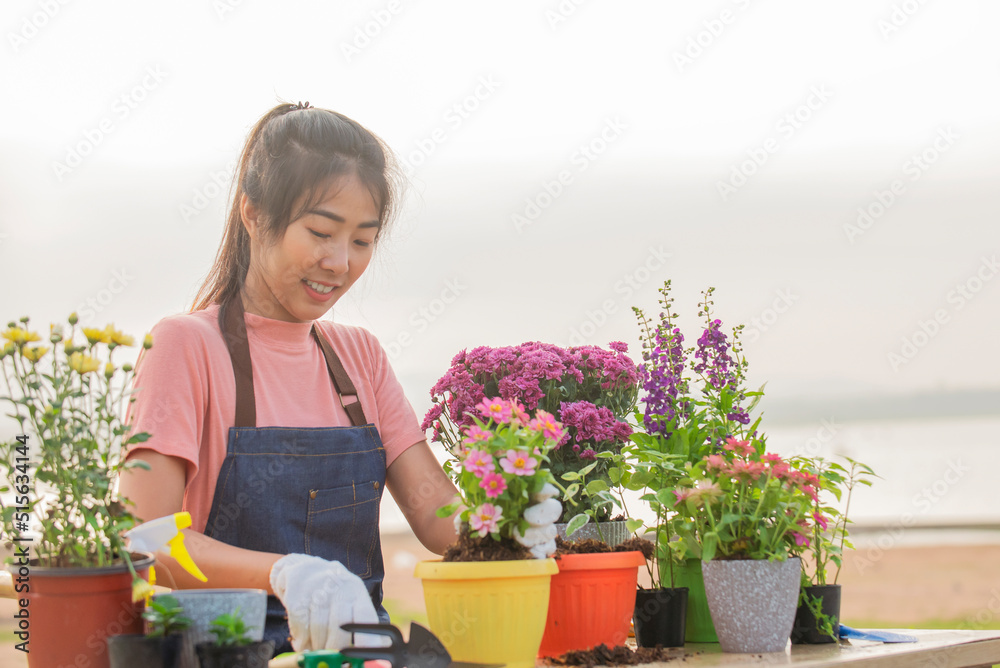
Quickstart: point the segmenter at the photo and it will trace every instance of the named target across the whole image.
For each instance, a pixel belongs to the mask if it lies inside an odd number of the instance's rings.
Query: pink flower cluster
[[[638,383],[638,369],[627,353],[627,344],[612,342],[610,351],[594,346],[581,346],[566,348],[539,342],[529,342],[521,345],[495,348],[483,346],[459,353],[453,358],[450,368],[430,390],[435,404],[427,413],[422,424],[423,429],[435,428],[434,438],[439,438],[441,430],[438,421],[445,412],[455,425],[464,426],[473,423],[469,414],[487,395],[522,402],[527,411],[535,411],[539,406],[554,413],[558,407],[545,405],[552,390],[562,387],[574,395],[574,400],[588,400],[592,403],[603,404],[608,395],[631,391]],[[555,395],[563,398],[567,395],[557,391]]]
[[[733,479],[742,482],[755,483],[766,476],[783,482],[790,488],[798,488],[816,502],[821,482],[815,475],[793,469],[781,456],[773,453],[766,453],[758,458],[756,449],[746,440],[741,441],[729,436],[723,448],[734,455],[731,460],[719,454],[706,456],[707,467],[724,476],[728,475]]]
[[[606,407],[599,407],[587,401],[578,401],[573,403],[561,402],[560,407],[560,418],[565,428],[575,430],[575,438],[572,447],[583,459],[593,459],[595,455],[592,447],[581,450],[583,443],[624,442],[632,433],[632,429],[627,423],[617,420],[611,410]],[[567,435],[559,445],[564,445],[569,439],[569,431]]]
[[[469,514],[469,526],[481,536],[500,531],[500,522],[505,521],[502,511],[513,503],[515,508],[531,478],[539,473],[543,449],[565,437],[565,429],[551,414],[538,410],[531,418],[519,402],[493,397],[483,399],[474,407],[480,422],[462,428],[463,439],[456,453],[463,476],[461,486],[471,507],[485,496],[488,501],[478,504]],[[507,447],[519,439],[523,447]],[[513,496],[503,496],[509,488]],[[542,445],[544,438],[548,445]],[[470,500],[479,497],[475,503]]]
[[[476,447],[492,439],[494,433],[475,424],[464,429],[464,434],[461,467],[481,480],[478,485],[484,489],[487,497],[494,499],[498,497],[507,489],[508,485],[503,475],[497,472],[497,463],[506,474],[517,476],[530,476],[535,474],[539,461],[528,450],[507,449],[498,462],[489,450]],[[561,425],[548,413],[537,411],[535,418],[529,420],[522,405],[499,398],[484,399],[476,407],[480,415],[498,424],[510,424],[515,427],[523,425],[530,430],[542,433],[545,438],[555,441],[562,439],[565,433]]]

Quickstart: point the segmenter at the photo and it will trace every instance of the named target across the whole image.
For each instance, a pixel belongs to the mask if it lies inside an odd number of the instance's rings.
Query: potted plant
[[[76,314],[69,316],[69,331],[62,324],[52,324],[47,342],[28,328],[29,318],[9,323],[2,336],[6,341],[0,355],[5,384],[0,399],[7,402],[21,430],[14,440],[0,445],[8,481],[16,495],[13,506],[3,507],[3,526],[17,547],[12,571],[27,588],[18,592],[29,601],[31,624],[29,666],[43,668],[60,665],[108,666],[106,637],[119,633],[141,633],[140,609],[133,603],[133,586],[153,562],[152,555],[127,552],[120,534],[137,523],[124,501],[116,495],[114,482],[123,469],[143,463],[123,461],[128,445],[148,439],[147,434],[131,434],[122,419],[133,365],[115,362],[117,349],[134,345],[134,339],[109,326],[104,329],[82,328],[83,339],[78,340]],[[153,345],[148,334],[142,346]]]
[[[637,393],[637,370],[623,343],[613,342],[608,350],[592,346],[563,347],[535,342],[503,348],[480,347],[457,354],[448,371],[431,390],[435,404],[425,418],[424,428],[434,427],[435,437],[454,447],[457,432],[472,425],[475,416],[466,410],[484,397],[496,393],[502,398],[552,415],[565,427],[564,435],[550,455],[549,467],[563,493],[563,521],[555,526],[562,539],[601,541],[609,547],[606,551],[568,554],[561,550],[558,560],[559,572],[552,580],[545,631],[540,649],[540,656],[556,656],[572,650],[587,649],[602,643],[614,646],[626,642],[634,600],[638,567],[645,559],[635,550],[612,554],[610,547],[622,544],[642,522],[630,519],[611,521],[617,509],[625,509],[620,487],[609,478],[632,429],[622,418],[631,412]]]
[[[854,549],[848,538],[848,514],[853,490],[858,484],[870,486],[875,475],[872,469],[864,464],[845,457],[848,467],[819,458],[804,461],[804,468],[819,480],[820,494],[813,502],[812,514],[813,528],[808,545],[803,550],[801,586],[796,614],[791,636],[793,644],[820,644],[837,642],[839,634],[841,587],[837,582],[845,549]],[[838,502],[844,501],[843,511],[828,503],[830,495]],[[831,563],[834,569],[830,578]]]
[[[475,348],[456,355],[447,371],[431,389],[433,405],[425,416],[423,428],[434,428],[434,439],[441,441],[453,449],[460,438],[459,431],[473,424],[474,414],[470,410],[487,396],[518,402],[528,411],[542,410],[554,416],[564,427],[564,435],[551,454],[550,469],[556,480],[565,483],[563,521],[556,526],[562,537],[599,539],[613,546],[628,538],[632,532],[625,521],[610,523],[619,502],[608,474],[613,463],[601,453],[618,453],[632,431],[625,419],[631,413],[637,394],[638,373],[635,364],[627,355],[627,346],[619,342],[610,343],[610,350],[594,346],[561,347],[546,343],[530,342],[516,346]]]
[[[473,407],[472,424],[464,427],[445,467],[457,484],[461,499],[437,511],[442,518],[458,512],[459,541],[449,549],[443,560],[418,562],[415,575],[422,580],[430,629],[438,636],[456,661],[504,663],[514,668],[534,666],[543,633],[549,598],[550,577],[558,570],[553,558],[537,559],[514,539],[516,531],[523,536],[529,527],[523,513],[553,479],[547,468],[551,451],[564,435],[563,427],[545,410],[529,415],[521,404],[491,397]]]
[[[766,452],[764,439],[758,436],[742,441],[730,437],[719,454],[709,455],[694,465],[675,491],[677,516],[675,525],[683,549],[701,557],[706,595],[714,624],[723,652],[775,652],[784,650],[792,627],[798,597],[801,563],[794,550],[808,544],[812,504],[818,496],[819,479],[775,454]]]
[[[656,520],[645,529],[655,546],[649,573],[654,591],[639,594],[638,598],[661,602],[638,605],[637,617],[649,617],[653,610],[663,615],[658,621],[646,620],[650,643],[668,642],[666,634],[677,634],[681,627],[674,606],[682,606],[683,590],[687,590],[683,637],[688,642],[718,642],[708,607],[698,555],[675,543],[672,526],[675,498],[673,492],[688,467],[719,450],[726,437],[750,435],[759,425],[750,425],[749,415],[763,393],[743,388],[746,364],[739,343],[739,327],[734,331],[731,345],[721,330],[721,322],[711,316],[713,288],[705,290],[698,314],[706,321],[696,345],[687,347],[673,308],[670,280],[659,289],[659,318],[654,322],[640,307],[633,307],[640,327],[642,347],[641,382],[644,393],[635,414],[636,427],[624,454],[629,465],[620,467],[621,485],[641,492]]]
[[[193,620],[183,615],[183,609],[176,599],[169,595],[163,595],[151,600],[142,616],[147,626],[146,634],[127,634],[115,635],[108,638],[108,644],[111,668],[134,668],[138,666],[145,668],[175,668],[180,666],[182,638],[182,632],[191,626]]]
[[[209,630],[215,637],[214,642],[199,643],[195,648],[202,668],[266,668],[274,652],[274,644],[270,641],[254,641],[245,623],[239,607],[234,612],[221,614],[212,620]]]

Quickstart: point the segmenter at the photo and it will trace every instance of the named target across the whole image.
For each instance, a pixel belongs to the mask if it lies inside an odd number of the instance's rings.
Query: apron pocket
[[[374,481],[368,481],[327,489],[309,490],[308,497],[305,538],[305,553],[327,559],[339,561],[349,570],[363,579],[371,576],[374,551],[377,544],[380,494],[380,484]]]

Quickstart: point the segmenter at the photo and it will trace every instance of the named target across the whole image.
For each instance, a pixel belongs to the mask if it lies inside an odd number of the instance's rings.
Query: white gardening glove
[[[547,482],[540,492],[532,495],[531,499],[534,503],[525,510],[524,517],[530,527],[522,534],[515,528],[514,535],[515,539],[522,545],[528,548],[535,559],[543,559],[555,552],[557,531],[554,524],[562,514],[562,504],[556,497],[560,491],[553,485]]]
[[[351,635],[339,627],[346,623],[380,623],[366,587],[360,578],[346,569],[341,563],[303,554],[289,554],[278,560],[272,567],[269,578],[272,589],[287,610],[293,649],[298,652],[311,650],[338,649],[352,645]],[[382,637],[357,633],[355,641],[356,646],[378,646],[382,644]]]

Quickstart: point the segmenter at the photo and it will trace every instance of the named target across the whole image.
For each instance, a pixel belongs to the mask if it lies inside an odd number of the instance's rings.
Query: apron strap
[[[221,305],[219,316],[220,325],[233,365],[236,387],[235,427],[256,427],[256,411],[252,367],[241,297],[237,297]]]
[[[329,371],[342,406],[351,420],[352,425],[356,427],[368,424],[355,387],[342,363],[330,344],[320,333],[315,323],[312,328],[312,333],[319,343],[326,359]],[[345,405],[345,395],[354,397],[355,401]]]
[[[248,340],[241,298],[237,297],[220,306],[219,322],[233,365],[236,384],[236,406],[235,427],[256,427],[256,411],[252,369]],[[333,383],[341,404],[351,421],[352,425],[356,427],[368,424],[355,387],[338,356],[329,343],[314,324],[311,331],[321,347]],[[345,403],[345,396],[354,398],[353,403]]]

